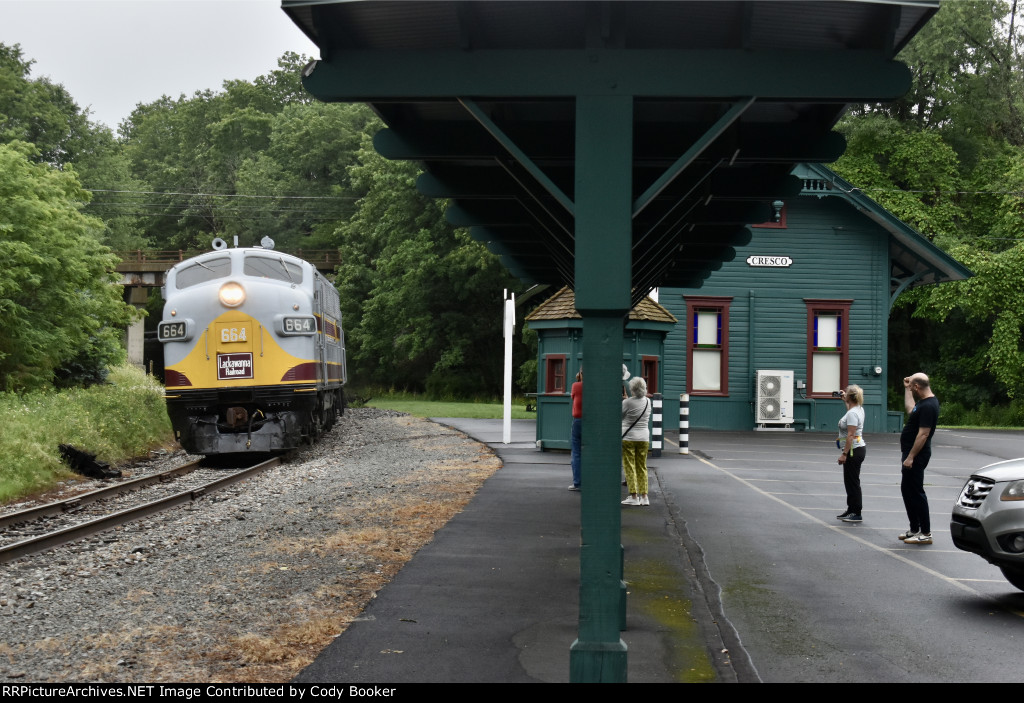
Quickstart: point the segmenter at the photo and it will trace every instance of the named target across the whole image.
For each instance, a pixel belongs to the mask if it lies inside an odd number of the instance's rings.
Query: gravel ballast
[[[187,506],[41,554],[0,566],[0,679],[21,682],[232,682],[287,681],[360,614],[369,600],[433,534],[472,497],[479,485],[499,467],[500,462],[486,447],[449,428],[396,412],[352,408],[321,441],[274,469]]]

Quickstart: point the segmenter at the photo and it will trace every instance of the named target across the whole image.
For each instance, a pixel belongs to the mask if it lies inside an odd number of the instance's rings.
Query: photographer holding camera
[[[836,517],[842,521],[853,523],[862,521],[862,492],[860,484],[860,469],[866,457],[866,444],[863,438],[865,415],[863,407],[863,390],[858,385],[850,385],[844,390],[833,393],[844,399],[848,412],[838,421],[840,436],[837,443],[842,450],[837,462],[844,467],[844,482],[847,494],[847,510]]]

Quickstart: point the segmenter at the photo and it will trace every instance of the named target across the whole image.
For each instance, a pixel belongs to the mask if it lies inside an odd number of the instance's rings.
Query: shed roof
[[[938,8],[935,0],[835,1],[607,1],[538,0],[326,2],[322,0],[283,0],[284,11],[321,49],[322,59],[305,70],[305,87],[323,101],[368,101],[389,127],[375,137],[375,148],[389,158],[421,160],[427,171],[417,184],[424,194],[453,199],[447,216],[496,253],[513,273],[525,281],[570,286],[590,303],[590,288],[633,290],[633,304],[657,285],[697,286],[750,239],[748,224],[766,220],[770,201],[799,194],[800,182],[789,174],[797,162],[832,162],[842,153],[846,140],[832,129],[848,103],[895,99],[909,87],[910,71],[892,59]],[[630,98],[632,147],[627,185],[632,197],[631,246],[621,250],[632,262],[622,286],[576,280],[579,258],[594,251],[577,247],[577,197],[584,174],[578,172],[579,141],[580,102],[584,98]]]
[[[551,297],[542,303],[524,318],[527,322],[573,319],[583,319],[575,308],[575,296],[573,290],[567,287],[563,287]],[[649,322],[661,322],[674,324],[678,321],[676,317],[649,296],[645,296],[640,302],[629,311],[629,320]]]

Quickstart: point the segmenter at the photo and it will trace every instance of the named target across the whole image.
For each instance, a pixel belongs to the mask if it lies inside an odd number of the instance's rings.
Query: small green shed
[[[583,361],[582,350],[583,320],[576,310],[574,293],[569,287],[563,287],[553,296],[541,304],[525,318],[526,324],[538,333],[537,440],[540,449],[569,449],[571,422],[571,386]],[[664,381],[664,353],[666,336],[679,320],[648,296],[630,310],[624,332],[622,359],[630,377],[638,375],[644,377],[650,394],[662,392]],[[619,398],[610,398],[609,402],[618,404]]]

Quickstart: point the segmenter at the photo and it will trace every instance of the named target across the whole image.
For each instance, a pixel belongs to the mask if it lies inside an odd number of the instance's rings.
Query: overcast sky
[[[225,79],[252,79],[276,68],[276,61],[286,50],[317,58],[318,50],[281,10],[279,0],[0,0],[0,44],[21,44],[24,58],[36,60],[30,77],[48,76],[53,82],[63,84],[80,107],[91,109],[91,118],[114,129],[140,103],[151,102],[166,94],[174,98],[206,89],[220,90]]]

